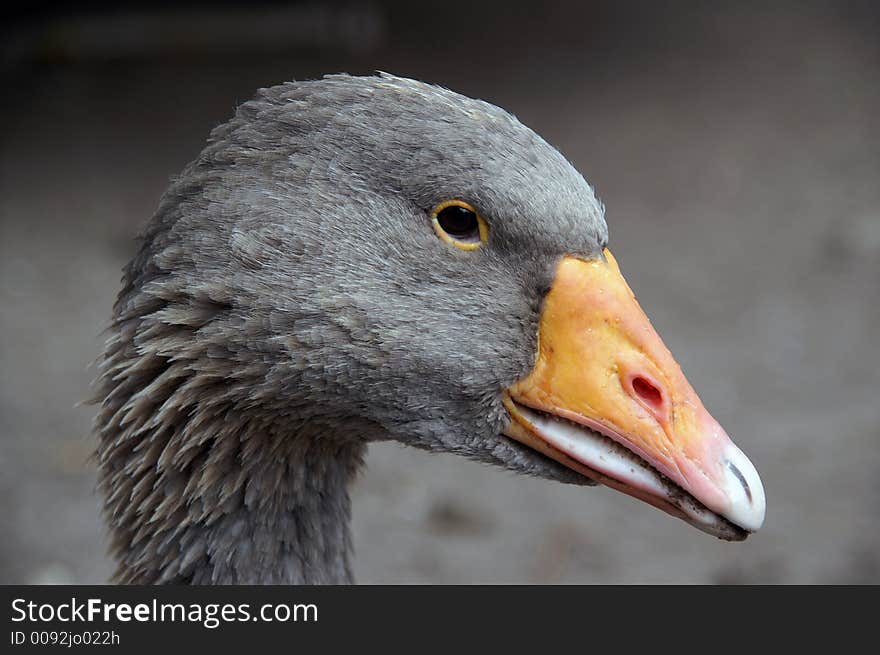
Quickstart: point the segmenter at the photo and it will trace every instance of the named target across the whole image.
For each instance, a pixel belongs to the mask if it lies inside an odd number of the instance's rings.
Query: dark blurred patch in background
[[[41,2],[5,11],[0,49],[0,308],[0,582],[103,582],[110,571],[93,483],[89,407],[75,407],[90,394],[88,363],[97,355],[122,266],[134,251],[133,235],[153,211],[169,179],[197,154],[209,132],[259,87],[340,71],[367,74],[379,69],[431,81],[503,106],[559,147],[589,179],[607,205],[612,245],[642,303],[707,405],[757,465],[769,495],[766,529],[743,544],[723,544],[622,495],[515,477],[457,459],[377,445],[355,490],[356,574],[365,582],[880,582],[880,138],[880,11],[874,2],[708,3],[416,3],[390,0],[367,3],[94,3],[63,11]]]

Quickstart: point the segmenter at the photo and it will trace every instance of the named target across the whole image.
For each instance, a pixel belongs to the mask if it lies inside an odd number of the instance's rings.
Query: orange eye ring
[[[455,199],[442,202],[435,206],[431,213],[432,225],[437,235],[445,242],[465,251],[475,250],[487,242],[489,231],[488,223],[476,210],[473,206],[462,200]]]

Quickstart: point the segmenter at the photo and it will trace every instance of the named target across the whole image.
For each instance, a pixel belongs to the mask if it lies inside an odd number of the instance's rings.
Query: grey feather
[[[566,254],[596,257],[608,238],[603,209],[589,185],[559,152],[501,108],[431,85],[383,74],[373,77],[332,76],[263,89],[228,122],[214,130],[205,149],[171,185],[143,233],[139,252],[126,269],[96,387],[100,482],[120,582],[265,583],[322,583],[351,581],[348,488],[370,441],[390,439],[427,450],[452,452],[518,472],[583,484],[584,478],[500,435],[508,419],[499,394],[533,365],[541,303],[559,258]],[[491,224],[487,246],[464,253],[436,238],[427,212],[440,201],[459,197],[475,206]]]

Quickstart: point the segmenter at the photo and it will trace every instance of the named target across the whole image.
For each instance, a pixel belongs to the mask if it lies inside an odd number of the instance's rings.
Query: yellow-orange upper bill
[[[726,539],[741,539],[762,525],[765,509],[764,491],[755,468],[704,407],[637,302],[610,252],[605,250],[605,259],[587,260],[566,256],[559,264],[551,290],[546,297],[540,321],[538,358],[532,372],[507,389],[506,405],[513,419],[507,434],[590,477],[683,518],[703,530]]]

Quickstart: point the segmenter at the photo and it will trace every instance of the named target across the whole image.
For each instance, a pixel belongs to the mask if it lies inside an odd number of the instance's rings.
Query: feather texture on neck
[[[123,583],[266,584],[318,584],[351,582],[348,486],[361,464],[366,445],[359,437],[338,437],[338,425],[329,426],[316,419],[306,422],[293,421],[273,411],[266,412],[254,396],[241,397],[236,389],[258,387],[247,375],[266,375],[261,365],[236,366],[234,359],[211,352],[211,340],[193,337],[196,330],[209,331],[213,318],[229,309],[217,302],[191,303],[184,306],[155,299],[127,300],[135,312],[125,310],[126,296],[120,298],[98,385],[102,408],[97,418],[100,482],[112,535],[112,548],[120,565],[114,579]]]

